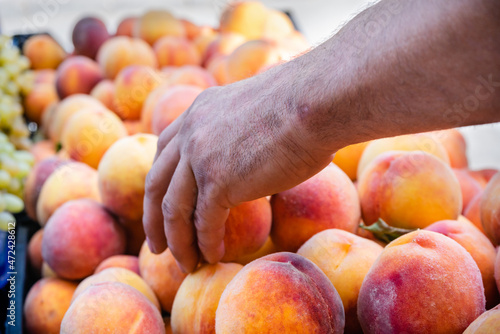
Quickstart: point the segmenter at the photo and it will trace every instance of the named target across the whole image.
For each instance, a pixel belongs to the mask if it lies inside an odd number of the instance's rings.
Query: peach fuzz
[[[138,134],[144,132],[142,126],[141,121],[139,120],[125,120],[124,119],[123,124],[129,136]]]
[[[207,71],[212,74],[215,79],[219,85],[225,85],[230,83],[229,75],[227,69],[228,56],[218,56],[212,58],[208,63],[206,67]]]
[[[190,85],[197,86],[203,89],[218,85],[215,79],[207,70],[199,66],[191,65],[185,65],[173,71],[171,75],[167,78],[167,82],[173,85]]]
[[[24,304],[24,309],[25,329],[27,333],[59,334],[61,323],[64,316],[70,306],[71,300],[77,284],[57,278],[43,278],[35,283],[30,289],[26,297]]]
[[[448,129],[446,130],[441,130],[428,133],[439,142],[443,145],[448,155],[450,162],[450,167],[460,169],[468,167],[468,161],[466,151],[467,148],[465,139],[458,129]]]
[[[481,221],[486,234],[495,245],[500,245],[500,210],[497,209],[500,207],[500,173],[497,173],[489,182],[484,190],[481,201],[480,206]]]
[[[233,263],[218,263],[213,265],[209,264],[203,265],[185,278],[178,290],[173,303],[170,322],[173,333],[194,334],[215,333],[215,316],[219,301],[223,292],[227,285],[243,267],[242,265]]]
[[[149,93],[162,83],[163,79],[160,73],[153,68],[141,65],[131,65],[122,69],[118,74],[115,80],[115,94],[113,102],[114,106],[114,110],[122,119],[133,120],[139,120],[143,104]]]
[[[25,96],[24,101],[24,108],[26,117],[31,121],[41,124],[42,116],[47,107],[51,104],[59,100],[54,84],[49,84],[41,83],[35,85],[31,91]]]
[[[201,34],[193,40],[193,44],[197,49],[199,53],[199,54],[203,56],[206,52],[209,45],[216,39],[219,34],[219,33],[212,30],[210,30]]]
[[[157,136],[146,134],[136,134],[138,135],[128,136],[123,138],[114,143],[103,156],[98,168],[98,178],[99,190],[102,198],[102,202],[108,209],[119,217],[128,221],[132,221],[136,222],[142,220],[143,210],[143,201],[145,190],[145,182],[146,176],[152,165],[157,146]]]
[[[84,56],[73,56],[75,57],[70,57],[63,61],[58,68],[56,74],[56,88],[59,98],[63,99],[69,95],[78,94],[89,94],[94,86],[103,79],[103,74],[98,64],[92,60]]]
[[[453,169],[453,171],[460,185],[462,197],[463,208],[462,213],[464,209],[465,210],[473,198],[478,194],[482,192],[483,188],[480,183],[473,178],[468,172],[467,170]]]
[[[494,267],[496,255],[496,251],[489,239],[470,222],[463,220],[443,220],[432,224],[426,227],[425,230],[437,232],[442,234],[456,241],[469,252],[480,270],[482,277],[486,300],[486,305],[487,309],[492,308],[500,302],[500,296],[495,282],[494,273]]]
[[[153,290],[158,298],[162,309],[168,312],[172,312],[172,306],[177,292],[181,284],[187,275],[180,270],[172,254],[169,249],[158,255],[151,252],[146,242],[143,245],[139,254],[139,266],[141,275]]]
[[[188,109],[197,97],[203,90],[202,88],[196,86],[186,85],[174,85],[169,88],[157,101],[152,113],[151,127],[154,134],[156,135],[160,135],[162,131],[184,112],[184,111]]]
[[[42,257],[58,276],[68,279],[82,279],[92,274],[100,263],[108,257],[123,253],[125,249],[125,237],[123,231],[116,221],[102,205],[90,199],[77,199],[65,203],[53,214],[44,230],[44,235],[42,245]]]
[[[492,309],[487,311],[482,314],[471,323],[463,333],[464,334],[494,334],[500,332],[500,305],[498,305]]]
[[[43,69],[56,69],[59,65],[66,57],[66,53],[62,47],[51,37],[47,35],[36,35],[29,38],[23,45],[23,54],[30,60],[31,68],[36,70]]]
[[[115,36],[124,36],[133,37],[133,33],[134,27],[137,21],[138,21],[138,17],[127,17],[123,19],[122,19],[118,25],[115,34]]]
[[[297,252],[297,254],[305,257],[317,265],[326,275],[336,289],[339,294],[343,304],[346,318],[345,333],[363,333],[357,317],[357,302],[360,288],[367,273],[377,258],[383,252],[383,247],[372,241],[342,230],[334,229],[330,229],[318,233],[308,240]]]
[[[100,101],[104,106],[110,110],[114,110],[114,106],[113,102],[115,93],[115,85],[113,81],[106,79],[96,84],[92,90],[91,89],[90,95],[94,98]]]
[[[273,332],[294,333],[343,333],[345,321],[343,306],[339,295],[325,274],[314,264],[309,260],[297,254],[283,252],[269,255],[254,261],[250,263],[240,270],[227,286],[222,295],[216,313],[216,333],[224,334],[229,333],[269,333]]]
[[[420,151],[389,151],[378,156],[366,168],[359,178],[357,186],[362,210],[362,217],[365,224],[370,225],[380,218],[392,226],[408,229],[423,228],[439,220],[452,219],[457,219],[462,209],[462,200],[459,183],[449,166],[431,154]]]
[[[98,201],[100,199],[97,181],[97,172],[93,169],[85,164],[71,161],[65,164],[61,165],[55,170],[51,174],[42,185],[36,206],[37,219],[41,226],[45,225],[50,217],[56,209],[66,202],[73,199],[86,198],[93,199]]]
[[[106,282],[117,282],[127,284],[143,294],[148,300],[160,310],[159,302],[154,293],[147,283],[137,274],[127,269],[115,267],[113,268],[109,268],[88,277],[79,283],[77,288],[74,293],[72,301],[74,300],[86,289],[90,286]]]
[[[99,18],[93,17],[84,17],[77,22],[73,29],[72,36],[72,40],[74,47],[74,54],[85,56],[91,59],[95,59],[98,51],[101,46],[110,36],[104,23]]]
[[[482,197],[483,192],[478,193],[474,198],[473,197],[467,207],[464,207],[463,214],[463,216],[469,220],[471,222],[484,234],[486,234],[483,227],[481,220],[481,215],[480,208]]]
[[[122,333],[147,334],[153,333],[158,334],[165,334],[165,327],[161,315],[157,308],[141,293],[129,285],[117,282],[107,282],[90,286],[75,299],[66,313],[61,324],[61,334],[105,333],[104,332]]]
[[[272,9],[269,9],[267,15],[264,26],[262,34],[262,39],[279,40],[286,38],[296,30],[291,20],[288,15],[281,11]]]
[[[134,26],[133,32],[134,36],[140,38],[148,43],[152,46],[159,38],[166,36],[185,37],[186,32],[183,24],[168,11],[160,10],[151,10],[139,17]]]
[[[32,268],[39,274],[41,273],[42,265],[43,264],[42,251],[43,229],[41,229],[34,233],[34,234],[31,238],[28,244],[28,256],[29,262]]]
[[[210,61],[216,57],[230,55],[234,50],[247,41],[243,35],[236,33],[221,33],[208,45],[206,50],[203,56],[203,64],[206,66]]]
[[[68,153],[71,159],[85,163],[96,170],[102,157],[112,144],[118,140],[128,135],[127,131],[123,123],[117,115],[111,111],[100,108],[95,109],[91,108],[84,108],[72,115],[67,122],[62,134],[61,139],[62,146]]]
[[[142,65],[157,68],[157,61],[153,50],[147,43],[140,39],[136,38],[132,38],[125,36],[118,36],[108,39],[101,47],[97,55],[96,60],[103,72],[105,77],[109,79],[114,79],[119,72],[124,68],[131,65]]]
[[[201,56],[197,49],[191,41],[184,37],[164,36],[156,41],[153,46],[153,49],[157,58],[158,63],[160,67],[167,66],[199,65],[201,64]]]
[[[327,229],[336,228],[355,233],[360,219],[360,211],[358,195],[354,186],[347,175],[337,166],[331,164],[319,173],[295,187],[272,196],[271,201],[273,219],[272,223],[271,234],[272,241],[280,250],[295,251],[313,235]]]
[[[269,237],[268,237],[265,242],[263,246],[260,249],[253,253],[241,257],[235,262],[245,265],[255,260],[267,255],[279,252],[279,251],[272,241],[273,240]]]
[[[167,82],[164,82],[154,89],[148,96],[144,102],[142,107],[140,120],[141,126],[141,132],[153,134],[152,125],[152,119],[153,111],[156,105],[160,99],[163,95],[165,93],[171,88],[171,84]]]
[[[357,179],[357,172],[359,161],[364,150],[369,143],[370,142],[364,142],[355,144],[342,148],[336,152],[333,161],[336,165],[346,173],[353,182]]]
[[[254,40],[263,37],[263,33],[268,19],[268,10],[261,2],[255,1],[239,1],[228,5],[222,14],[220,20],[220,32],[225,33],[233,32],[234,33],[238,33],[244,36],[249,40]]]
[[[102,261],[96,269],[94,275],[106,269],[111,268],[115,268],[115,267],[127,269],[139,275],[140,275],[139,265],[139,261],[137,256],[127,255],[114,255]]]
[[[441,144],[429,134],[411,134],[407,135],[386,138],[374,140],[369,143],[363,152],[358,165],[357,178],[359,179],[363,171],[370,163],[373,160],[379,155],[388,151],[423,151],[431,154],[439,158],[449,166],[449,160],[447,152]]]
[[[56,76],[56,70],[54,69],[43,69],[39,70],[35,70],[33,71],[34,75],[33,85],[42,84],[50,84],[54,85],[55,84]]]
[[[399,237],[386,246],[365,277],[358,298],[358,318],[365,333],[458,333],[462,333],[472,321],[485,311],[485,301],[484,290],[480,271],[470,254],[454,240],[436,232],[418,230]]]
[[[483,188],[486,187],[487,184],[496,173],[498,173],[497,169],[486,168],[488,169],[474,170],[468,170],[469,174],[477,181],[480,183]]]

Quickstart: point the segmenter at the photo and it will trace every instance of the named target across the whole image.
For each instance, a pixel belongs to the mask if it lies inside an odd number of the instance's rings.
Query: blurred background
[[[24,33],[45,32],[50,33],[68,52],[72,51],[71,32],[76,22],[82,17],[89,15],[100,17],[106,24],[110,32],[114,31],[120,20],[128,16],[137,16],[150,9],[167,9],[178,17],[188,19],[199,25],[216,25],[221,12],[229,0],[169,0],[165,1],[147,0],[0,0],[0,32],[9,35]],[[360,11],[370,5],[371,1],[361,0],[311,0],[307,1],[289,0],[262,0],[266,6],[288,12],[299,29],[313,46],[319,44],[330,36]],[[474,169],[491,167],[500,168],[500,149],[496,149],[495,145],[500,139],[500,125],[496,124],[460,128],[467,141],[470,168]]]

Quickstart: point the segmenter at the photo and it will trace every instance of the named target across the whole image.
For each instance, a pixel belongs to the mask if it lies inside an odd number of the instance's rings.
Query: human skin
[[[493,0],[433,0],[413,1],[383,0],[358,15],[326,42],[300,57],[271,69],[257,76],[228,85],[205,90],[188,110],[161,134],[154,164],[147,177],[143,220],[149,244],[153,252],[161,252],[168,246],[184,271],[192,271],[202,257],[211,264],[217,262],[224,254],[224,224],[230,208],[240,203],[289,189],[315,174],[331,162],[334,151],[348,145],[373,139],[403,134],[500,121],[500,2]]]

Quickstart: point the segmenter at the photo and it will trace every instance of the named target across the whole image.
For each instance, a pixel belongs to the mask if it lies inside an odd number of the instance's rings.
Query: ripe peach
[[[89,94],[94,86],[101,80],[103,79],[103,74],[98,64],[89,58],[82,56],[73,56],[75,57],[70,57],[61,63],[57,70],[56,77],[56,87],[58,96],[62,99],[70,95],[81,93],[84,94]]]
[[[484,234],[485,234],[485,232],[481,221],[481,217],[480,208],[483,192],[482,190],[481,192],[471,199],[467,207],[464,207],[463,214],[463,216],[469,220],[471,222]]]
[[[59,278],[57,275],[48,264],[44,261],[42,264],[42,268],[41,273],[42,278]]]
[[[330,164],[318,174],[295,187],[272,196],[271,201],[273,219],[271,231],[271,238],[279,249],[294,252],[313,235],[325,229],[338,228],[354,233],[357,228],[360,218],[360,211],[358,195],[354,186],[346,174],[337,166]]]
[[[27,333],[59,334],[61,323],[64,315],[70,306],[71,300],[77,284],[56,278],[43,278],[35,283],[28,292],[24,305],[24,316],[26,329]]]
[[[495,248],[485,235],[480,231],[470,222],[463,220],[442,220],[427,226],[425,230],[437,232],[445,235],[456,241],[469,252],[479,268],[481,273],[486,301],[486,305],[488,309],[493,307],[500,302],[500,296],[495,282],[494,273],[494,267],[496,255]]]
[[[146,134],[138,134],[123,138],[114,143],[103,156],[99,165],[98,170],[99,179],[98,182],[103,204],[112,212],[123,219],[136,222],[142,220],[143,208],[143,201],[145,189],[145,178],[151,167],[156,152],[157,136]]]
[[[208,72],[211,73],[219,85],[225,85],[230,83],[229,75],[227,69],[228,56],[219,56],[215,57],[212,57],[208,63],[206,67]]]
[[[497,169],[486,168],[488,169],[474,170],[468,170],[469,174],[477,181],[480,183],[483,188],[486,187],[487,184],[496,173],[498,173]]]
[[[38,273],[40,274],[41,272],[43,262],[42,253],[42,245],[43,233],[43,229],[40,229],[32,236],[28,244],[28,256],[31,267]]]
[[[482,192],[483,189],[480,183],[476,181],[473,177],[471,177],[467,170],[457,169],[453,169],[454,174],[459,182],[461,190],[463,207],[463,211],[468,206],[470,202],[478,193]]]
[[[138,19],[138,17],[127,17],[122,20],[119,23],[116,31],[115,36],[124,36],[133,37],[133,30],[136,23]]]
[[[272,241],[273,240],[269,237],[268,237],[265,242],[263,246],[260,249],[253,253],[241,257],[235,262],[245,265],[255,260],[267,255],[274,253],[279,252],[279,251]]]
[[[283,12],[277,10],[269,9],[267,15],[263,29],[261,38],[273,40],[280,40],[286,38],[295,31],[293,23],[289,17]]]
[[[138,18],[133,30],[134,36],[142,39],[151,45],[153,45],[156,41],[162,37],[166,36],[185,37],[186,32],[183,24],[170,13],[168,11],[158,10],[149,11]]]
[[[339,150],[335,154],[333,161],[336,165],[346,173],[353,182],[357,179],[357,172],[359,161],[364,150],[369,143],[370,142],[363,142],[356,144],[350,145]]]
[[[201,57],[198,51],[192,42],[185,37],[165,36],[159,39],[154,43],[153,48],[157,58],[160,67],[167,66],[199,65],[201,64]]]
[[[36,70],[41,69],[56,69],[59,65],[66,57],[66,53],[62,47],[51,37],[47,35],[36,35],[29,38],[23,45],[23,54],[30,60],[31,68]]]
[[[219,301],[222,294],[227,285],[233,278],[243,267],[242,265],[233,263],[220,263],[212,265],[208,264],[203,265],[184,279],[175,297],[172,309],[170,322],[173,332],[178,333],[192,334],[199,333],[215,333],[215,316]]]
[[[154,89],[148,96],[144,102],[142,107],[140,123],[141,123],[141,132],[148,133],[153,133],[152,126],[152,119],[153,111],[160,98],[164,95],[163,94],[169,90],[171,86],[171,84],[167,82],[164,82]]]
[[[91,89],[90,95],[101,102],[104,106],[110,110],[114,110],[114,106],[113,102],[115,93],[115,85],[113,81],[106,79],[96,84],[92,90]]]
[[[124,268],[134,272],[138,275],[140,275],[139,265],[139,261],[137,256],[127,255],[114,255],[102,261],[96,269],[94,275],[106,269],[118,267],[119,268]]]
[[[106,333],[104,332],[123,333],[132,333],[143,334],[152,333],[165,334],[165,327],[161,315],[157,308],[141,293],[127,284],[116,282],[106,282],[91,286],[81,293],[79,297],[74,300],[65,315],[61,324],[61,334]]]
[[[98,176],[96,171],[85,164],[78,162],[69,162],[59,166],[56,170],[54,170],[42,185],[36,206],[36,210],[38,221],[43,227],[56,209],[68,201],[74,199],[87,198],[96,200],[100,199],[97,180]]]
[[[125,120],[124,119],[123,124],[129,136],[141,133],[143,133],[141,121],[139,120]]]
[[[60,104],[57,102],[53,102],[46,107],[42,114],[41,120],[40,131],[43,134],[45,138],[47,138],[51,139],[50,136],[50,128],[52,124],[57,106]]]
[[[500,210],[497,209],[500,207],[500,173],[497,173],[489,182],[484,190],[480,206],[481,220],[484,230],[487,236],[492,240],[495,245],[500,245]]]
[[[59,100],[54,84],[43,84],[36,84],[33,88],[24,99],[24,108],[26,117],[31,121],[41,124],[41,121],[43,113],[49,105]]]
[[[54,157],[56,155],[55,146],[53,142],[49,140],[43,140],[35,142],[31,147],[30,146],[29,152],[33,155],[35,163],[35,165],[48,158]]]
[[[242,1],[240,2],[235,2],[229,5],[222,14],[220,20],[220,32],[224,33],[229,32],[238,33],[244,36],[249,40],[253,40],[262,38],[268,16],[268,10],[261,2],[255,1]]]
[[[214,29],[208,26],[199,26],[195,24],[189,20],[185,19],[180,19],[180,21],[183,25],[185,30],[186,35],[186,39],[187,38],[192,41],[202,34],[205,33],[205,30],[212,30]]]
[[[462,333],[472,321],[485,311],[485,301],[484,290],[480,271],[470,254],[454,240],[438,233],[424,230],[419,230],[401,236],[386,246],[365,277],[358,297],[358,318],[365,333]]]
[[[466,153],[466,143],[464,138],[460,131],[456,129],[449,129],[445,130],[430,132],[429,134],[439,142],[441,143],[447,152],[450,162],[450,166],[453,168],[459,168],[459,169],[468,167],[468,161]]]
[[[151,47],[147,43],[140,39],[136,38],[132,38],[125,36],[118,36],[111,38],[104,43],[99,50],[96,59],[103,72],[105,77],[109,79],[114,79],[119,72],[124,68],[130,65],[142,65],[157,68],[157,61],[154,53]]]
[[[187,275],[180,270],[175,259],[169,249],[158,255],[151,252],[146,242],[143,245],[139,254],[139,266],[141,274],[144,279],[154,291],[160,302],[162,309],[168,312],[171,312],[175,296],[182,282]]]
[[[201,34],[193,40],[193,43],[197,49],[200,55],[204,55],[210,43],[216,39],[219,33],[212,30],[210,30]]]
[[[82,55],[94,60],[100,47],[110,36],[104,23],[100,19],[93,17],[84,17],[78,21],[74,27],[72,34],[72,40],[74,47],[74,53],[77,55]]]
[[[42,84],[50,84],[54,85],[55,84],[56,76],[56,70],[52,69],[43,69],[39,70],[35,70],[33,71],[34,75],[33,85]]]
[[[357,302],[360,288],[367,273],[377,258],[383,252],[383,247],[372,241],[342,230],[334,229],[329,229],[318,233],[301,246],[297,253],[312,261],[323,271],[336,289],[339,294],[343,304],[346,317],[345,333],[363,333],[357,317]]]
[[[294,58],[306,53],[311,50],[311,45],[307,40],[304,35],[297,31],[293,31],[293,32],[281,39],[277,41],[277,44],[281,58],[286,61]]]
[[[242,35],[237,33],[221,33],[208,45],[206,50],[203,56],[203,64],[206,66],[210,61],[216,57],[221,56],[226,56],[230,55],[233,51],[245,42],[246,42],[246,38]]]
[[[339,295],[324,273],[314,264],[309,260],[297,254],[283,252],[269,255],[254,261],[250,263],[240,270],[227,286],[222,295],[216,313],[216,332],[221,334],[232,333],[269,333],[279,331],[285,333],[343,333],[345,321],[343,306]]]
[[[492,334],[500,332],[500,305],[498,305],[492,309],[487,311],[482,314],[471,323],[463,333],[464,334]]]
[[[462,199],[459,184],[450,167],[441,160],[428,153],[420,151],[389,151],[378,156],[366,168],[358,179],[358,188],[363,220],[368,226],[381,218],[389,225],[406,229],[423,228],[439,220],[452,219],[457,219],[462,209]]]
[[[162,131],[186,110],[189,108],[196,98],[203,90],[202,88],[196,86],[186,85],[174,85],[169,88],[158,100],[152,114],[152,130],[155,135],[160,135]]]
[[[125,249],[125,238],[124,233],[114,218],[99,203],[89,199],[77,199],[65,203],[53,214],[44,230],[44,235],[42,245],[42,257],[58,276],[69,279],[82,279],[92,274],[100,263],[108,257],[123,253]]]
[[[500,252],[497,252],[495,257],[494,268],[494,277],[497,288],[500,291]]]
[[[197,86],[203,89],[218,85],[213,76],[206,70],[198,66],[190,65],[185,65],[177,69],[168,77],[167,82],[173,85],[192,85]]]
[[[85,163],[93,168],[97,168],[102,157],[111,145],[118,140],[128,135],[127,131],[123,123],[117,115],[111,111],[100,108],[95,109],[91,108],[84,108],[72,115],[67,122],[62,134],[61,140],[62,146],[68,153],[71,159]]]

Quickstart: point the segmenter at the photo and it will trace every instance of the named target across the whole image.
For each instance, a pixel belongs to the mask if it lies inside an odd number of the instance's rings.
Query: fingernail
[[[151,252],[155,254],[157,253],[156,250],[155,246],[154,245],[147,236],[146,238],[146,241]]]

